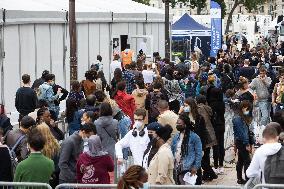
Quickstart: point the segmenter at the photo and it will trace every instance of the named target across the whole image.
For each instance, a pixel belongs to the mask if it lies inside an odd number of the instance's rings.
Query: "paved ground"
[[[236,173],[236,169],[235,168],[236,164],[225,164],[224,171],[226,172],[222,175],[218,175],[218,179],[216,179],[210,182],[206,182],[203,184],[208,185],[219,185],[234,186],[238,186],[237,181]]]

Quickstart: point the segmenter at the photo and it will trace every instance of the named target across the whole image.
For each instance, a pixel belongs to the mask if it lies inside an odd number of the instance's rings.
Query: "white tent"
[[[14,101],[16,90],[21,86],[21,75],[25,73],[30,74],[32,81],[40,77],[43,70],[45,69],[49,70],[56,75],[56,82],[67,89],[69,89],[69,52],[68,11],[69,0],[0,0],[0,37],[0,46],[1,80],[0,84],[1,90],[1,102],[4,103],[8,111],[12,113],[13,121],[17,116]],[[104,66],[104,72],[107,79],[109,79],[109,65],[112,59],[113,47],[113,40],[117,39],[119,44],[123,44],[121,36],[128,36],[127,42],[135,52],[139,51],[138,47],[143,38],[147,38],[148,55],[155,51],[160,52],[161,56],[164,56],[164,11],[128,0],[76,0],[76,10],[77,32],[78,79],[82,81],[85,72],[96,59],[97,54],[102,55]]]

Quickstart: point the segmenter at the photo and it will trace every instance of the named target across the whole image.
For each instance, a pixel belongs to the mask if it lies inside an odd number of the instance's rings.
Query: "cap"
[[[151,130],[156,131],[162,126],[157,122],[153,122],[147,125],[147,130]]]

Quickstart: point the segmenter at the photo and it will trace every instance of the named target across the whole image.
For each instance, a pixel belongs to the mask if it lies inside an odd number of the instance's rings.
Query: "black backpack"
[[[265,162],[264,171],[265,169],[264,174],[265,182],[268,184],[284,184],[284,147],[282,146],[280,150],[275,154],[267,157],[267,158]]]
[[[15,171],[19,161],[18,161],[16,153],[16,150],[19,145],[21,142],[21,141],[27,136],[23,135],[19,137],[13,147],[9,148],[9,152],[11,161],[11,170],[13,176],[15,172]]]
[[[161,99],[162,93],[160,92],[154,93],[156,92],[150,92],[150,112],[149,112],[151,117],[153,118],[157,118],[158,117],[160,113],[157,107],[158,105],[159,100]]]

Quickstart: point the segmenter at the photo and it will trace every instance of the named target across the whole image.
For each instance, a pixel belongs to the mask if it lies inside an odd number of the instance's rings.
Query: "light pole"
[[[77,46],[76,29],[75,10],[75,0],[69,0],[69,27],[70,45],[70,84],[71,86],[71,82],[76,80],[78,79],[77,75]]]
[[[170,43],[169,28],[170,30],[169,25],[169,0],[164,0],[165,6],[165,57],[169,59],[170,59]]]

